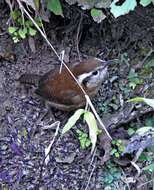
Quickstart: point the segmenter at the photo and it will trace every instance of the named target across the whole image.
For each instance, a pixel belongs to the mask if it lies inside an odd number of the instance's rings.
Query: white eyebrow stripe
[[[77,79],[80,84],[82,84],[83,80],[91,75],[92,72],[88,72],[90,73],[86,73],[79,75]]]

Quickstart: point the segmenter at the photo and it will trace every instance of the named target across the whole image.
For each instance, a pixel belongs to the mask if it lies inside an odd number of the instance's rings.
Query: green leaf
[[[56,15],[61,15],[63,17],[62,7],[60,1],[58,0],[48,0],[47,4],[47,8]]]
[[[33,26],[33,24],[31,20],[26,20],[25,22],[25,26],[28,28],[32,26]]]
[[[126,131],[128,131],[128,135],[131,136],[135,133],[135,130],[132,128],[130,128]]]
[[[91,145],[91,141],[87,139],[85,143],[86,148],[87,148]]]
[[[23,28],[25,29],[19,29],[18,33],[21,38],[24,39],[26,38],[27,30],[27,28]]]
[[[17,22],[21,25],[23,25],[23,20],[20,16],[17,20]]]
[[[113,148],[110,153],[110,155],[114,155],[117,151],[117,149]]]
[[[143,98],[144,102],[148,105],[154,108],[154,99]]]
[[[117,141],[118,144],[121,144],[122,142],[121,138],[120,140],[119,138]]]
[[[146,161],[151,162],[153,160],[153,156],[148,154],[149,153],[142,153],[139,158],[139,161],[143,161],[141,162]]]
[[[17,31],[18,28],[16,27],[10,27],[12,26],[8,27],[8,31],[11,35],[12,34],[16,31]]]
[[[80,139],[80,143],[81,149],[85,149],[89,147],[91,143],[91,141],[87,138],[82,138],[84,139]]]
[[[84,109],[78,109],[69,119],[65,125],[62,131],[62,135],[70,130],[75,124],[80,117],[85,111]]]
[[[125,149],[124,145],[120,145],[118,148],[118,150],[122,153],[123,153]]]
[[[117,152],[114,154],[116,158],[119,158],[120,156],[121,155]]]
[[[91,16],[92,16],[94,21],[98,23],[99,23],[106,18],[106,17],[102,11],[103,10],[99,10],[94,8],[92,9],[91,10]]]
[[[140,102],[144,102],[148,105],[154,108],[154,99],[143,98],[141,97],[135,97],[137,98],[133,98],[127,101],[128,102],[132,102],[136,103]]]
[[[80,130],[77,130],[78,136],[78,138],[80,142],[80,147],[83,149],[85,149],[89,147],[91,143],[90,138],[89,140],[88,134]]]
[[[92,144],[91,153],[93,152],[96,145],[98,132],[98,129],[96,120],[93,114],[93,113],[87,111],[87,112],[84,113],[84,119],[87,123],[89,128],[89,136]]]
[[[140,4],[145,7],[147,6],[151,3],[153,3],[154,5],[154,0],[140,0]]]
[[[141,169],[145,170],[143,171],[148,171],[153,172],[154,170],[154,163],[152,164],[151,164]]]
[[[10,14],[14,21],[20,16],[21,16],[21,12],[18,10],[14,10],[13,12],[12,10]]]
[[[99,10],[94,8],[92,9],[91,10],[91,15],[92,17],[96,17],[100,16],[101,10]]]
[[[116,5],[116,3],[120,0],[114,0],[111,4],[110,6],[111,10],[111,12],[114,16],[116,18],[122,15],[124,15],[128,13],[130,12],[128,11],[134,10],[137,5],[137,4],[136,0],[125,0],[125,2],[120,6],[121,5]]]
[[[18,31],[17,31],[13,33],[13,36],[18,37]]]
[[[35,36],[37,31],[35,29],[31,28],[29,28],[29,33],[31,36]]]
[[[153,59],[149,61],[145,66],[146,67],[154,67],[154,59]]]
[[[116,140],[112,140],[112,144],[115,145],[116,144]]]

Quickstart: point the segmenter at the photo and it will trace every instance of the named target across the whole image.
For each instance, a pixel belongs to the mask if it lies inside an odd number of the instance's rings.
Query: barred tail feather
[[[25,84],[36,85],[37,86],[41,76],[40,75],[32,74],[24,74],[20,76],[18,80],[19,82]]]

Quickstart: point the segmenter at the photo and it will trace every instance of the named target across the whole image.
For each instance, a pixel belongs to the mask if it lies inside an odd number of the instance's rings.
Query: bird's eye
[[[98,71],[95,71],[91,74],[95,75],[98,75]]]

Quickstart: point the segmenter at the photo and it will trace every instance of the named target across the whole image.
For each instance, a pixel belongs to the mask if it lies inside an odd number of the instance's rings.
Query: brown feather
[[[63,65],[63,67],[61,72],[59,75],[59,70],[54,71],[50,71],[43,76],[27,74],[22,75],[19,80],[23,83],[36,84],[37,81],[38,83],[38,87],[36,91],[36,93],[42,97],[50,102],[52,106],[56,107],[59,109],[68,111],[82,106],[85,104],[85,98],[83,93],[80,88],[67,70]],[[102,67],[103,63],[99,60],[94,58],[91,58],[69,68],[76,78],[82,74],[91,72],[98,67]],[[97,92],[101,83],[101,81],[97,81],[99,85],[98,87],[92,88],[91,89],[87,88],[87,86],[82,83],[82,86],[86,92],[90,97],[93,97]]]

